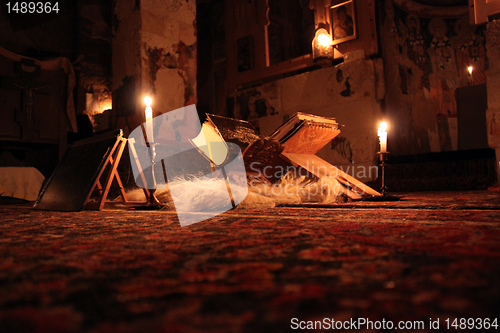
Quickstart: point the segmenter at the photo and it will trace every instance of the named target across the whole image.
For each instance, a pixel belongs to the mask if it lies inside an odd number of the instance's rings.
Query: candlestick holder
[[[387,158],[389,154],[389,152],[378,152],[378,153],[380,157],[382,171],[381,169],[381,183],[382,181],[381,188],[382,195],[383,197],[387,196],[387,188],[385,185],[385,166]]]
[[[369,198],[365,199],[368,201],[399,201],[400,199],[401,198],[391,195],[388,194],[386,185],[385,184],[385,171],[386,163],[388,156],[390,153],[386,151],[387,152],[380,152],[376,153],[380,156],[381,168],[381,196],[373,196]]]
[[[151,159],[151,176],[153,183],[154,188],[152,189],[148,189],[149,194],[148,205],[149,207],[154,208],[154,207],[158,208],[162,207],[161,203],[160,202],[155,195],[157,183],[156,182],[155,171],[155,167],[156,147],[157,143],[151,142],[146,142],[146,146],[148,147],[148,151]]]

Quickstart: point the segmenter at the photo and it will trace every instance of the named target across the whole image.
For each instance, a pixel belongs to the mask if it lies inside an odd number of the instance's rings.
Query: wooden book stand
[[[95,180],[90,191],[87,196],[84,202],[85,208],[89,208],[93,205],[89,201],[92,194],[97,187],[101,198],[98,201],[98,210],[102,210],[106,202],[110,202],[107,199],[108,194],[114,179],[116,179],[120,191],[120,195],[124,203],[128,202],[122,181],[117,171],[124,149],[127,143],[127,139],[120,135],[111,149],[99,171],[98,175]],[[101,183],[101,178],[104,172],[107,167],[109,167],[109,171],[104,182],[104,189]]]
[[[106,199],[114,179],[116,179],[120,192],[120,196],[122,200],[122,203],[129,204],[145,203],[149,202],[150,194],[149,190],[143,189],[147,201],[134,201],[128,200],[120,177],[117,171],[117,168],[119,164],[126,145],[128,142],[133,158],[133,160],[138,169],[144,185],[145,184],[145,180],[135,147],[135,141],[133,138],[127,139],[122,136],[120,136],[112,149],[101,170],[85,202],[86,208],[92,205],[87,201],[89,201],[91,194],[95,191],[96,187],[99,192],[100,198],[98,202],[98,210],[102,210],[106,202],[111,202],[115,203],[118,201],[111,201]],[[110,168],[103,187],[100,180],[107,166]]]
[[[112,184],[115,179],[119,187],[121,199],[125,203],[132,203],[127,198],[123,185],[117,170],[125,147],[128,141],[120,129],[75,142],[69,146],[60,162],[40,192],[39,196],[33,208],[43,210],[70,211],[80,211],[84,208],[92,208],[102,210],[106,202],[112,202],[107,199]],[[94,202],[89,202],[92,194],[97,189],[99,193],[99,199],[95,208]],[[106,169],[109,170],[103,180],[103,176]]]

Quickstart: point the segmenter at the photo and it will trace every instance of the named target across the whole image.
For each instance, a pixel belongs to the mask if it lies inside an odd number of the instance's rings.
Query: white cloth
[[[35,201],[37,197],[45,178],[36,168],[30,167],[0,167],[0,196],[7,196],[31,201]]]

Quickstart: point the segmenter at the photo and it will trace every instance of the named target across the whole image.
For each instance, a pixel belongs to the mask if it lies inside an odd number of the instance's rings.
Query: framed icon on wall
[[[331,29],[332,33],[333,45],[341,43],[352,40],[357,38],[356,24],[355,9],[353,0],[341,2],[330,7]]]

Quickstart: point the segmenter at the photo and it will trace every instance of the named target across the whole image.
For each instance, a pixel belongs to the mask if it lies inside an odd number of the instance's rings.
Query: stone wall
[[[341,130],[341,134],[321,150],[317,155],[352,175],[362,181],[367,181],[375,179],[377,175],[375,169],[370,167],[376,165],[378,146],[377,128],[382,119],[381,106],[381,100],[384,96],[385,88],[383,77],[383,68],[381,59],[373,60],[358,59],[353,61],[343,63],[337,66],[324,68],[271,82],[258,87],[240,91],[234,96],[235,106],[233,110],[227,110],[229,116],[250,121],[263,136],[269,135],[285,120],[297,112],[303,112],[322,116],[333,117],[344,126]]]
[[[381,7],[380,31],[382,54],[384,59],[387,90],[385,109],[394,129],[391,152],[398,155],[404,155],[457,150],[459,137],[456,92],[458,88],[486,83],[485,74],[488,65],[485,48],[484,26],[477,27],[470,25],[466,6],[461,15],[443,17],[444,8],[427,6],[420,12],[399,7],[390,0],[380,1]],[[467,66],[473,66],[472,76],[468,74]],[[448,15],[453,12],[447,10]]]
[[[143,120],[144,105],[142,101],[145,95],[151,96],[153,100],[152,108],[155,116],[184,106],[196,103],[196,6],[194,0],[170,0],[166,1],[154,0],[133,1],[127,0],[117,0],[115,7],[115,16],[113,50],[113,85],[114,95],[113,104],[119,118],[125,117],[130,122],[126,126],[131,130],[140,124]]]
[[[497,178],[500,183],[500,93],[499,95],[500,87],[500,20],[495,20],[487,24],[486,39],[487,53],[490,65],[489,69],[487,72],[487,79],[488,85],[487,90],[488,100],[487,121],[488,145],[496,151],[496,160]]]

